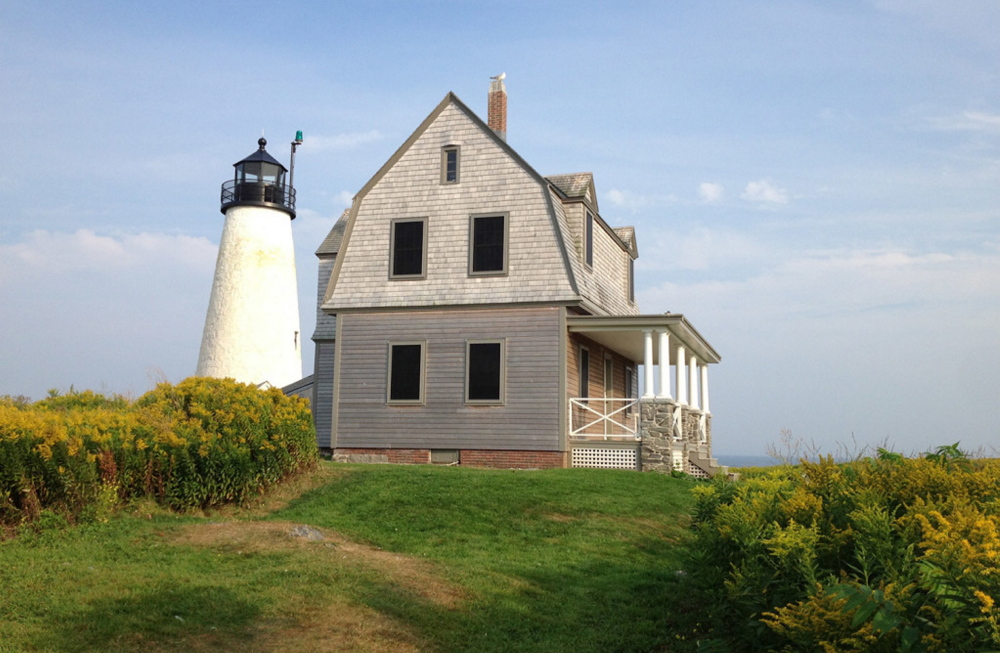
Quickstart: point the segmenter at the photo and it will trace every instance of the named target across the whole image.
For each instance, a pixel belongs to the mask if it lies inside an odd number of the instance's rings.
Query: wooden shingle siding
[[[333,446],[332,437],[332,421],[334,370],[335,342],[331,340],[316,340],[315,355],[315,371],[313,386],[312,411],[317,437],[317,445],[321,448],[329,448]]]
[[[313,340],[330,339],[335,338],[336,330],[336,316],[324,312],[321,308],[326,290],[336,259],[336,255],[320,257],[318,268],[317,310],[316,325],[313,336]]]
[[[509,303],[574,301],[578,298],[569,281],[556,222],[549,209],[548,186],[513,157],[455,104],[447,105],[440,114],[356,202],[355,212],[338,255],[342,258],[327,305],[330,310]],[[491,212],[509,215],[508,269],[506,275],[482,277],[469,276],[469,215],[485,215]],[[388,280],[390,224],[393,219],[427,218],[427,278],[416,280]],[[446,145],[461,146],[459,183],[441,184],[441,148]]]
[[[558,450],[560,439],[560,308],[554,307],[483,310],[421,310],[390,312],[341,314],[339,396],[336,444],[337,448],[360,448]],[[465,364],[466,340],[504,338],[506,359],[505,404],[497,406],[465,404]],[[389,342],[426,340],[426,402],[418,406],[386,406],[387,354]]]

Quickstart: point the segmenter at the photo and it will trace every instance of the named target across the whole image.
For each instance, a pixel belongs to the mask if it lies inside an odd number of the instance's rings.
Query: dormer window
[[[593,267],[593,255],[594,245],[593,241],[594,231],[594,218],[591,212],[587,211],[586,215],[585,236],[585,262],[588,267]]]
[[[442,148],[441,167],[441,184],[456,184],[459,180],[459,154],[460,148],[456,145],[450,145]]]

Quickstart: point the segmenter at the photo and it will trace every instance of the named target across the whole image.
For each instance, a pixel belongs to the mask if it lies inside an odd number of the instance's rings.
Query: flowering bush
[[[183,509],[246,501],[268,486],[316,461],[315,438],[306,400],[284,396],[278,389],[262,390],[227,379],[190,378],[175,385],[162,384],[133,403],[119,397],[107,398],[89,391],[48,398],[31,405],[23,400],[0,399],[0,523],[14,524],[36,519],[43,509],[60,510],[77,517],[103,518],[110,504],[141,496],[150,496],[174,508]]]
[[[1000,594],[1000,466],[996,461],[968,460],[954,444],[915,460],[882,451],[878,458],[837,465],[831,457],[759,473],[737,483],[721,481],[698,489],[696,573],[716,601],[717,633],[730,649],[805,651],[976,651],[1000,649],[1000,625],[994,601]]]

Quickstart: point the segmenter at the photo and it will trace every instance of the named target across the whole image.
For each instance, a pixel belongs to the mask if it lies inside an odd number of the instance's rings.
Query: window
[[[504,340],[496,341],[467,341],[467,382],[466,401],[470,403],[502,403],[504,399]]]
[[[628,256],[628,269],[627,273],[628,279],[628,298],[630,302],[635,303],[635,293],[634,270],[634,259],[630,256]]]
[[[390,343],[389,347],[388,382],[388,403],[418,404],[423,402],[424,378],[424,360],[425,342],[408,342],[406,343]]]
[[[391,230],[391,249],[390,278],[409,277],[423,277],[426,259],[425,235],[426,227],[426,219],[393,220]]]
[[[589,350],[580,346],[578,359],[579,373],[579,398],[589,398],[589,373],[590,361]]]
[[[634,368],[630,366],[625,366],[625,398],[630,400],[635,398],[635,380],[634,376],[635,372]],[[634,411],[634,406],[630,405],[625,411],[626,415],[631,415]]]
[[[507,215],[492,215],[490,216],[472,216],[470,230],[470,274],[502,274],[506,272],[506,265]]]
[[[456,145],[442,147],[441,172],[441,184],[451,184],[458,183],[459,179],[459,147]]]
[[[585,253],[585,259],[587,266],[593,267],[593,242],[594,220],[593,215],[587,210],[586,217],[586,230]]]

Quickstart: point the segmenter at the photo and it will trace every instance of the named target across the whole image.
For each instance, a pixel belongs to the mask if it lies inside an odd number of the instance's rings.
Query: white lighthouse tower
[[[266,140],[261,137],[258,150],[234,165],[235,176],[222,185],[221,207],[225,220],[196,374],[200,376],[230,377],[242,382],[282,387],[300,379],[302,375],[299,314],[291,222],[295,217],[295,191],[285,179],[287,169],[265,150]]]

